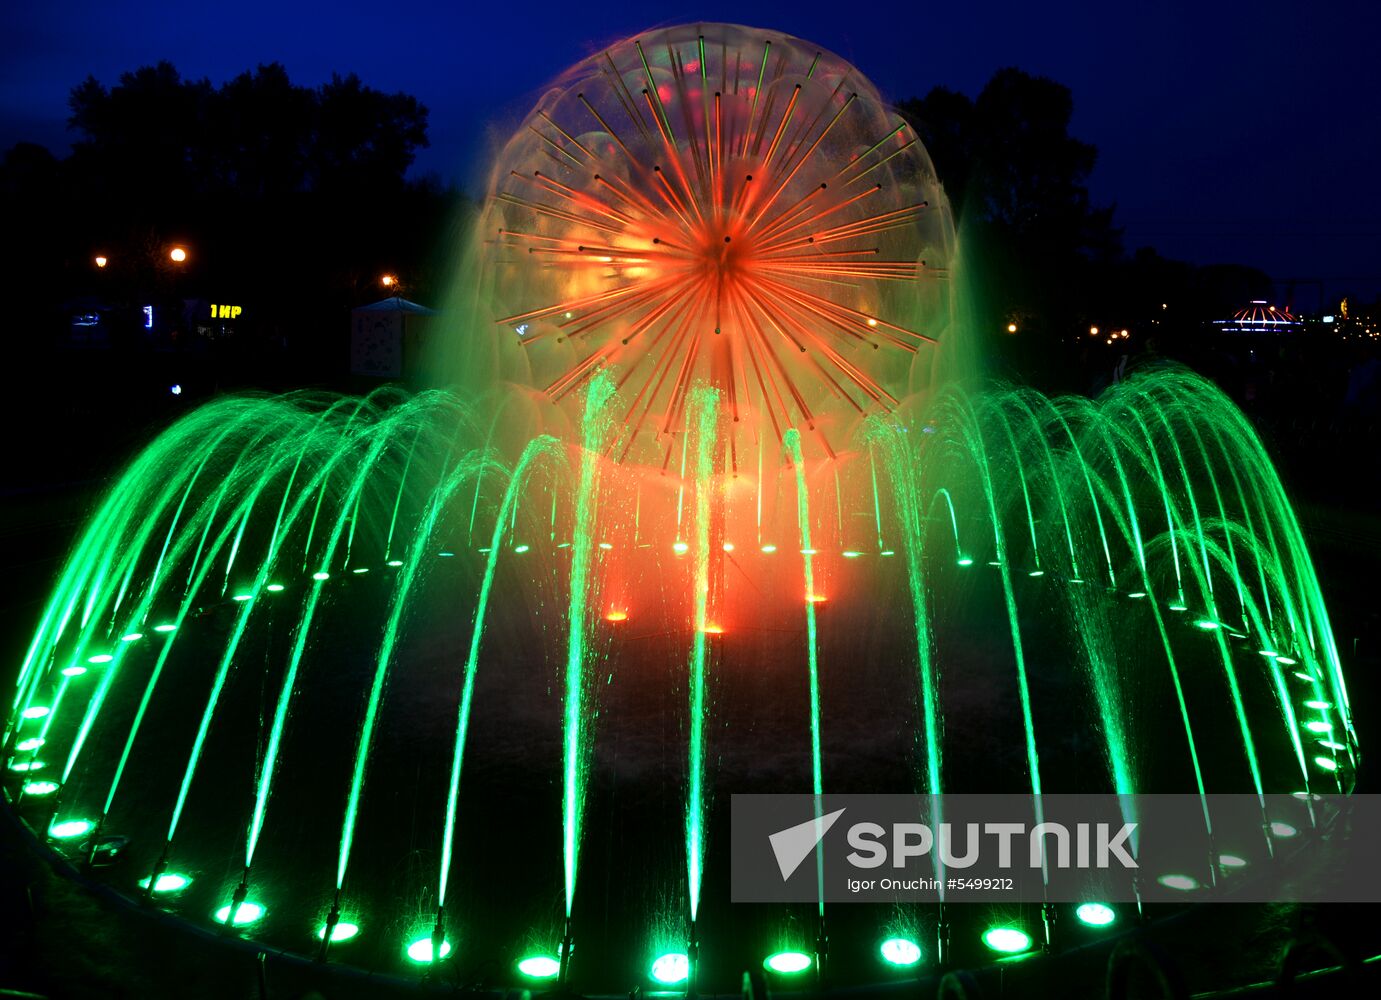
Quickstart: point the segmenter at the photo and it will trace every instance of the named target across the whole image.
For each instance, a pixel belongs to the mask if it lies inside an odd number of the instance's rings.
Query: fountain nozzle
[[[689,938],[687,948],[688,970],[686,993],[687,1000],[691,1000],[698,996],[698,972],[699,950],[695,921],[691,920],[689,926]]]
[[[946,969],[951,960],[951,928],[946,916],[945,907],[941,902],[939,910],[939,918],[936,930],[937,964],[941,969]]]
[[[168,867],[168,857],[172,842],[168,841],[155,864],[143,897],[146,903],[152,900],[157,883]]]
[[[431,936],[431,960],[427,967],[429,973],[436,968],[437,964],[441,961],[445,935],[444,905],[438,907],[436,919]]]
[[[316,962],[325,962],[327,957],[330,942],[335,928],[339,922],[341,914],[340,907],[341,890],[337,889],[331,909],[328,914],[322,934],[322,941],[316,958]]]
[[[1055,926],[1058,914],[1055,905],[1046,901],[1042,906],[1042,919],[1044,931],[1044,943],[1043,950],[1049,954],[1054,948],[1054,940]]]
[[[824,915],[821,911],[817,925],[817,937],[815,945],[816,971],[817,982],[823,986],[825,971],[825,965],[828,953],[828,938]]]
[[[233,925],[235,918],[248,895],[250,869],[246,866],[241,881],[235,890],[225,919],[222,924],[221,929],[222,934],[228,933]]]
[[[573,945],[571,920],[569,914],[565,920],[563,936],[559,953],[559,964],[558,983],[563,990],[567,985],[570,960]]]

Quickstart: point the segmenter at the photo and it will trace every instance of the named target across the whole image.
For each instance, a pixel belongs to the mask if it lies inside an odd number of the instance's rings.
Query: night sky
[[[261,62],[282,61],[294,82],[312,85],[352,70],[376,89],[410,91],[430,108],[432,146],[420,155],[414,170],[441,174],[477,191],[494,138],[512,127],[550,78],[597,47],[650,26],[698,20],[724,20],[778,29],[811,40],[853,61],[892,101],[923,94],[937,84],[976,94],[994,70],[1011,64],[1069,85],[1076,101],[1072,134],[1096,144],[1101,154],[1090,185],[1098,203],[1116,202],[1128,249],[1150,244],[1165,254],[1202,263],[1230,261],[1259,266],[1277,278],[1327,279],[1330,297],[1345,290],[1381,293],[1381,85],[1375,65],[1381,53],[1381,5],[1374,0],[1138,3],[848,2],[820,0],[669,3],[385,0],[324,6],[245,0],[231,4],[65,0],[41,3],[10,1],[0,11],[0,149],[24,139],[66,152],[66,94],[89,73],[112,85],[121,72],[168,58],[185,75],[220,82]]]

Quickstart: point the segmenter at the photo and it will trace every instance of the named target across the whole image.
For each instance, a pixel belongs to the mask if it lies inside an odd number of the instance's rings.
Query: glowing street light
[[[187,259],[188,255],[186,249],[180,246],[175,246],[169,251],[169,256],[172,261],[176,263],[184,263]]]
[[[380,281],[383,286],[387,288],[393,288],[398,284],[398,280],[395,275],[387,273],[381,276]]]
[[[103,268],[107,266],[108,262],[108,258],[103,255],[98,255],[94,257],[94,263],[97,268]]]
[[[1007,326],[1007,332],[1010,334],[1015,334],[1018,329],[1016,322],[1010,322]]]

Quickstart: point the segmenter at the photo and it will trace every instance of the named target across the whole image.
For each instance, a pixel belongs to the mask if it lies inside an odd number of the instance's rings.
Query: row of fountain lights
[[[1318,712],[1320,717],[1306,720],[1302,726],[1321,747],[1334,755],[1348,748],[1333,738],[1333,726],[1326,714],[1332,706],[1328,701],[1315,697],[1303,702],[1304,708]],[[1222,629],[1235,638],[1246,640],[1248,635],[1209,617],[1194,620],[1195,627],[1206,632]],[[1300,666],[1295,658],[1271,649],[1260,649],[1259,654],[1285,667]],[[1335,773],[1339,769],[1336,756],[1317,755],[1312,762],[1324,772]],[[12,771],[29,772],[43,769],[44,763],[32,758],[28,761],[12,761],[9,766]],[[24,788],[25,794],[43,795],[56,791],[57,786],[49,782],[32,782]],[[17,742],[15,749],[21,753],[36,753],[44,741],[38,736]],[[21,714],[22,721],[42,719],[50,713],[47,706],[28,706]],[[610,608],[603,617],[612,624],[629,620],[627,608]],[[72,665],[62,669],[60,673],[69,679],[85,674],[88,668],[82,665]],[[1317,688],[1319,677],[1304,670],[1293,670],[1295,677]],[[107,652],[88,657],[88,663],[100,666],[115,658]],[[671,548],[677,556],[684,556],[690,548],[684,541],[675,541]],[[162,623],[153,627],[155,633],[166,634],[177,629],[173,623]],[[845,550],[840,554],[846,559],[858,559],[867,554],[859,550]],[[958,566],[968,568],[976,561],[970,556],[961,554],[956,561]],[[1182,600],[1166,606],[1173,612],[1186,612],[1189,608]],[[237,592],[231,596],[235,602],[245,602],[253,598],[253,593]],[[330,580],[331,573],[321,570],[311,574],[315,582]],[[707,633],[718,635],[724,632],[722,625],[711,623],[704,628]],[[286,590],[283,583],[269,583],[265,589],[273,594]],[[121,637],[124,643],[143,639],[143,633],[133,632]],[[777,546],[769,543],[760,546],[761,552],[770,556],[778,551]],[[805,599],[812,603],[825,603],[826,597],[821,594],[808,594]],[[531,547],[525,543],[512,546],[514,554],[528,553]],[[1146,591],[1130,591],[1125,595],[1131,599],[1146,599]],[[403,566],[403,560],[390,559],[384,564],[393,570]],[[350,574],[361,577],[369,572],[368,567],[354,567]],[[1045,570],[1037,568],[1027,572],[1031,578],[1044,577]],[[801,549],[801,555],[812,556],[820,554],[818,549]],[[734,543],[724,542],[723,549],[727,554],[736,551]],[[883,557],[895,556],[894,550],[884,549],[877,553]],[[449,558],[456,553],[442,549],[437,556]],[[599,549],[606,550],[614,548],[610,542],[600,542]],[[993,559],[987,565],[1000,568],[1001,563]],[[488,554],[489,548],[480,548],[479,553]],[[1071,583],[1083,583],[1082,579],[1072,578]],[[570,548],[568,541],[556,547]]]
[[[993,927],[984,932],[983,941],[995,951],[1016,954],[1031,948],[1031,937],[1017,927]],[[681,952],[662,955],[653,964],[651,977],[660,983],[675,984],[687,978],[690,960]],[[903,938],[890,938],[881,947],[882,959],[893,965],[904,966],[918,964],[921,954],[918,944]],[[810,956],[797,952],[780,952],[768,957],[764,963],[768,970],[786,975],[805,971],[812,963]],[[233,921],[229,904],[215,913],[216,921],[241,926],[256,922],[266,913],[263,905],[245,900],[237,907]],[[93,831],[95,823],[86,819],[68,819],[51,823],[47,834],[56,841],[73,841]],[[36,756],[46,740],[41,736],[19,739],[14,750],[31,755],[28,761],[11,760],[9,770],[30,773],[46,766]],[[532,978],[552,978],[559,972],[559,962],[549,956],[532,956],[519,963],[520,971]],[[1080,921],[1093,926],[1104,926],[1116,919],[1112,909],[1101,903],[1085,903],[1075,911]],[[1304,726],[1324,748],[1336,753],[1347,748],[1332,739],[1332,724],[1324,717],[1305,721]],[[152,891],[161,894],[176,893],[192,882],[189,876],[173,873],[160,874]],[[1172,890],[1191,891],[1200,888],[1199,880],[1185,874],[1164,874],[1157,881]],[[423,964],[432,961],[432,939],[426,936],[407,945],[408,958]],[[55,794],[60,785],[48,780],[26,780],[21,795],[39,797]],[[347,941],[358,933],[359,925],[340,921],[331,930],[331,942]],[[51,710],[48,706],[32,705],[21,711],[21,723],[46,719]],[[1203,631],[1225,630],[1235,637],[1247,638],[1221,622],[1202,617],[1193,624]],[[1247,861],[1238,855],[1222,854],[1218,861],[1224,872],[1246,867]],[[1273,821],[1270,832],[1278,838],[1291,838],[1299,832],[1287,822]],[[1295,658],[1264,648],[1259,652],[1284,667],[1297,665]],[[1334,757],[1317,756],[1313,762],[1326,772],[1336,772],[1338,765]],[[1304,701],[1304,707],[1325,714],[1332,705],[1318,698]],[[60,671],[67,679],[87,674],[88,667],[74,664]],[[115,659],[109,652],[90,656],[87,663],[98,667]],[[628,611],[613,609],[604,616],[611,622],[626,621]],[[154,625],[153,632],[166,635],[177,629],[171,622]],[[1317,686],[1318,678],[1311,673],[1295,671],[1297,677]],[[121,637],[123,642],[134,642],[145,637],[134,631]],[[265,589],[276,594],[286,589],[282,583],[269,583]],[[314,581],[323,582],[331,577],[325,570],[311,574]],[[970,556],[959,556],[958,565],[966,568],[975,562]],[[236,602],[248,601],[253,595],[243,592],[232,595]],[[672,545],[677,556],[687,552],[685,542]],[[1146,592],[1134,591],[1127,594],[1130,599],[1145,599]],[[512,547],[518,555],[529,551],[530,546],[522,544]],[[858,558],[864,553],[851,550],[842,553],[847,558]],[[391,568],[402,567],[402,560],[391,559],[385,564]],[[1188,611],[1183,603],[1168,605],[1172,611]],[[355,567],[352,575],[368,574],[368,567]],[[449,942],[441,943],[441,958],[449,954]],[[760,550],[771,555],[777,547],[765,544]],[[711,624],[705,631],[723,633],[722,627]],[[1038,568],[1028,574],[1035,578],[1045,574]],[[804,555],[816,555],[818,550],[801,550]],[[453,552],[441,551],[439,557],[453,557]],[[823,601],[824,597],[809,595],[808,600]],[[733,551],[733,543],[724,543],[725,551]],[[600,543],[601,548],[611,548],[610,543]],[[879,554],[892,556],[891,549]],[[149,879],[140,884],[147,889]]]

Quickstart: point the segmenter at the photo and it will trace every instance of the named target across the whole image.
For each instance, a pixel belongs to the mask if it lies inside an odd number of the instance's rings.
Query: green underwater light
[[[1318,756],[1314,758],[1314,763],[1323,770],[1330,771],[1336,771],[1338,764],[1331,758],[1323,756]]]
[[[689,978],[689,960],[687,955],[683,953],[668,953],[660,956],[653,962],[650,971],[651,978],[657,982],[667,985],[672,985],[684,982]]]
[[[48,832],[49,836],[55,839],[64,840],[74,839],[85,835],[94,828],[94,822],[84,819],[75,819],[56,822],[50,826]]]
[[[97,654],[88,658],[88,663],[100,665],[111,662],[113,660],[113,656],[109,654]]]
[[[1271,832],[1277,837],[1287,839],[1298,835],[1298,830],[1290,824],[1282,821],[1273,821],[1270,825]]]
[[[46,717],[50,711],[50,707],[38,705],[25,708],[21,713],[21,718],[25,720],[34,720]]]
[[[329,579],[330,575],[328,571],[318,571],[312,574],[312,579],[318,581],[324,581]]]
[[[1006,954],[1016,954],[1025,951],[1030,948],[1032,942],[1030,936],[1018,928],[1007,926],[989,928],[982,936],[982,940],[987,947],[995,951]]]
[[[1226,869],[1236,869],[1246,867],[1248,863],[1245,859],[1240,856],[1232,854],[1223,854],[1219,856],[1219,862],[1220,866]]]
[[[805,971],[811,967],[813,961],[811,957],[801,952],[788,951],[771,954],[763,963],[766,970],[785,975],[794,975]]]
[[[33,737],[18,742],[15,746],[15,750],[19,752],[28,752],[36,750],[43,746],[46,741],[40,737]]]
[[[153,892],[165,894],[177,892],[185,888],[193,880],[189,877],[178,873],[168,872],[160,875],[154,885]],[[150,879],[146,877],[137,882],[140,888],[147,889],[150,883]]]
[[[890,965],[902,967],[913,966],[920,962],[922,955],[919,945],[910,939],[898,937],[894,937],[884,941],[880,946],[880,953],[883,960]]]
[[[246,901],[240,903],[231,922],[235,926],[244,926],[255,922],[262,918],[265,912],[265,907],[255,902]],[[214,917],[217,923],[224,924],[230,916],[231,906],[227,904],[216,911]]]
[[[59,785],[54,781],[39,780],[25,783],[22,788],[23,794],[31,796],[45,796],[57,791]]]
[[[137,632],[138,631],[126,634],[121,637],[121,642],[133,642],[143,638],[143,633]]]
[[[560,960],[544,955],[526,957],[517,963],[518,970],[522,975],[534,979],[550,979],[556,977],[560,972]]]
[[[88,668],[80,665],[74,665],[63,668],[60,672],[63,676],[70,677],[80,676],[88,672]]]
[[[360,929],[358,925],[350,922],[341,921],[332,926],[330,939],[333,944],[354,939],[359,933]],[[326,933],[326,925],[322,924],[318,929],[316,935],[319,940],[324,940]]]
[[[1114,923],[1116,919],[1116,912],[1106,904],[1097,902],[1086,902],[1077,907],[1075,913],[1077,919],[1086,925],[1094,927],[1103,927]]]
[[[285,588],[283,584],[279,583],[271,583],[266,586],[266,591],[275,593],[283,591]]]
[[[433,943],[431,935],[427,935],[411,942],[406,949],[407,956],[411,961],[421,964],[430,964],[433,960]],[[450,954],[452,949],[449,941],[443,939],[440,948],[440,958],[444,959]]]
[[[155,626],[153,630],[159,633],[170,633],[176,630],[177,625],[173,623],[163,623]]]
[[[1158,883],[1167,888],[1179,891],[1191,891],[1199,888],[1200,884],[1197,880],[1191,876],[1182,874],[1166,874],[1157,878]]]

